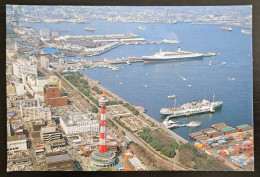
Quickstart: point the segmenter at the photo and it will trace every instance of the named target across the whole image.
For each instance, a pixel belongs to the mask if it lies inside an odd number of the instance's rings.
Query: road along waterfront
[[[120,125],[115,121],[111,118],[109,117],[108,116],[109,120],[113,121],[115,125],[125,132],[126,136],[127,136],[133,141],[144,148],[150,153],[158,160],[169,167],[173,170],[194,170],[177,163],[172,159],[168,158],[156,151],[145,142],[139,138],[137,137],[139,136],[134,133],[129,131],[125,128]],[[155,123],[161,128],[167,132],[170,136],[178,141],[184,143],[189,142],[178,135],[161,126],[161,124],[153,119],[149,116],[144,113],[140,113],[146,118]],[[121,98],[99,84],[98,85],[98,81],[96,81],[85,76],[83,76],[84,80],[85,78],[91,86],[96,86],[114,98],[118,99],[118,100],[126,102],[126,101]],[[56,75],[68,84],[80,94],[82,94],[79,90],[72,85],[67,79],[58,73],[56,73]],[[48,71],[41,70],[41,72],[45,73],[47,75],[52,73]],[[84,94],[84,99],[89,99],[85,96]],[[94,104],[92,101],[91,104],[92,102],[94,106]]]

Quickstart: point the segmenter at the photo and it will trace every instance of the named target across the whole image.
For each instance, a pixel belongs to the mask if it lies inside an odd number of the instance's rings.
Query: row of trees
[[[139,112],[131,105],[127,103],[124,103],[123,106],[127,108],[129,110],[135,115],[139,115]]]
[[[98,106],[99,105],[98,100],[93,97],[90,95],[90,91],[88,83],[86,80],[81,78],[82,76],[83,75],[77,72],[76,73],[72,72],[70,73],[65,73],[67,74],[63,76],[72,84],[76,87],[77,87],[80,92],[81,92],[91,100],[94,104]],[[91,111],[95,113],[99,112],[98,111],[98,108],[96,106],[92,105]]]
[[[99,89],[99,88],[95,86],[91,88],[95,91],[96,91],[97,94],[101,94],[104,93],[100,90]]]
[[[178,149],[179,145],[176,141],[172,141],[167,144],[164,143],[157,138],[152,135],[152,133],[151,129],[147,128],[143,128],[142,132],[139,133],[139,136],[145,141],[149,144],[157,151],[159,151],[166,156],[172,158],[176,155],[176,151],[174,150]]]

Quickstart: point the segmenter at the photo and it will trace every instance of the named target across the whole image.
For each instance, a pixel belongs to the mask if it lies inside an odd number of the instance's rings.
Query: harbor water
[[[200,60],[187,61],[183,62],[159,63],[145,64],[141,63],[123,64],[118,64],[119,71],[111,71],[107,68],[86,69],[80,72],[93,79],[100,81],[102,85],[133,105],[139,105],[145,107],[149,115],[161,123],[165,118],[159,112],[162,107],[174,107],[174,100],[168,99],[168,95],[176,95],[177,106],[194,100],[199,101],[206,97],[207,100],[212,101],[213,94],[216,95],[215,100],[223,100],[223,106],[214,113],[208,113],[186,117],[174,118],[182,124],[185,124],[191,121],[201,121],[201,126],[193,128],[183,127],[176,128],[171,130],[190,141],[189,134],[211,126],[213,124],[224,122],[228,125],[234,127],[238,125],[245,124],[253,125],[253,113],[252,48],[252,36],[241,33],[241,27],[233,27],[233,32],[222,31],[218,25],[194,25],[190,23],[164,24],[156,23],[152,24],[132,23],[111,23],[104,21],[96,21],[88,24],[56,23],[27,23],[24,25],[32,27],[37,30],[48,27],[52,30],[61,30],[68,31],[60,34],[63,35],[84,35],[107,34],[119,34],[131,32],[138,35],[142,38],[153,41],[160,41],[164,39],[175,39],[181,41],[180,44],[166,44],[122,45],[105,53],[98,56],[88,57],[80,56],[88,60],[105,59],[103,58],[113,59],[132,56],[139,57],[153,54],[160,51],[175,51],[179,45],[182,50],[202,53],[215,52],[218,56],[206,57]],[[88,32],[85,30],[86,26],[94,28],[95,32]],[[145,26],[146,30],[139,30],[137,26]],[[74,57],[64,58],[67,62]],[[208,65],[211,60],[213,65]],[[193,85],[188,88],[187,85]]]

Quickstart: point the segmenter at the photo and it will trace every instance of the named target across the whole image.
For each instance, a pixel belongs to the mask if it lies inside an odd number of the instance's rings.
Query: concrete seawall
[[[175,139],[176,139],[176,141],[184,143],[188,143],[188,141],[179,135],[172,131],[166,128],[160,123],[158,122],[154,119],[145,113],[141,112],[139,113],[142,115],[148,120],[154,123],[169,134],[169,135]],[[99,81],[94,80],[84,75],[83,79],[84,78],[85,79],[92,84],[93,84],[98,87],[105,92],[115,98],[120,101],[122,101],[126,103],[129,103],[123,99],[109,90],[104,87],[100,84],[99,85]],[[134,107],[138,107],[140,106],[136,106]]]

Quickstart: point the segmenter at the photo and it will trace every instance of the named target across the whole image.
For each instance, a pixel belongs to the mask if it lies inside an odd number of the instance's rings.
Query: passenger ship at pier
[[[222,107],[223,101],[215,101],[215,95],[213,95],[213,102],[207,101],[209,100],[204,99],[200,102],[193,101],[192,103],[187,103],[182,105],[178,107],[175,107],[176,103],[176,96],[174,95],[172,96],[168,96],[168,98],[174,98],[175,103],[174,108],[161,108],[160,113],[163,115],[172,115],[169,117],[191,116],[190,115],[202,113],[211,112],[215,112],[216,109]]]
[[[202,59],[204,55],[205,54],[199,53],[195,53],[188,51],[181,51],[180,47],[178,47],[178,50],[174,52],[162,52],[162,50],[160,50],[160,52],[155,54],[151,56],[143,56],[142,58],[144,61],[144,63],[163,62],[182,61],[187,60]]]

